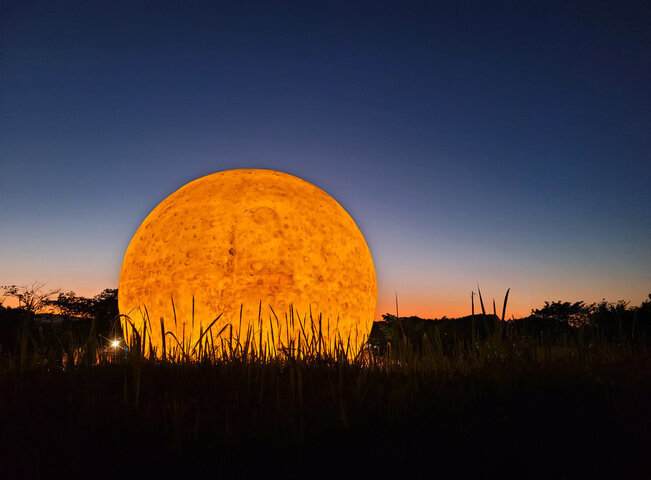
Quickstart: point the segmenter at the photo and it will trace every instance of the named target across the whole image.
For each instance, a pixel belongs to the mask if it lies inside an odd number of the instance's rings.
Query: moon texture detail
[[[243,336],[249,331],[266,344],[283,342],[303,336],[308,339],[320,315],[323,341],[331,344],[337,337],[359,349],[371,330],[377,297],[376,275],[370,251],[361,232],[352,218],[336,200],[319,188],[297,177],[277,171],[254,169],[239,169],[219,172],[199,178],[185,185],[164,199],[143,221],[127,248],[120,274],[118,299],[120,313],[129,317],[136,328],[141,330],[146,322],[153,347],[162,348],[161,317],[166,330],[181,338],[198,340],[202,332],[221,314],[209,332],[214,337],[229,325]]]

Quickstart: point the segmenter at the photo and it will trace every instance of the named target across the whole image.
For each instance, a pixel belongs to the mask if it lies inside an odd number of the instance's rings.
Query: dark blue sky
[[[351,213],[366,236],[378,270],[380,314],[388,310],[397,289],[404,313],[435,315],[465,311],[468,294],[478,280],[495,297],[511,286],[516,314],[551,299],[628,299],[638,304],[651,290],[651,7],[648,2],[565,2],[551,7],[545,2],[349,2],[316,4],[312,2],[17,2],[0,2],[0,284],[40,281],[90,295],[116,284],[127,243],[146,214],[167,195],[195,177],[230,168],[271,168],[297,175],[328,191]]]

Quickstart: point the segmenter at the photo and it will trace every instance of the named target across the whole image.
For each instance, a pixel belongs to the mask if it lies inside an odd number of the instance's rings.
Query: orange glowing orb
[[[223,314],[210,330],[211,345],[218,345],[234,330],[243,341],[248,333],[257,347],[260,340],[269,349],[294,342],[319,340],[330,346],[340,339],[359,350],[370,332],[377,298],[376,275],[370,251],[361,232],[349,214],[327,193],[302,179],[278,171],[254,169],[236,169],[211,174],[188,183],[163,200],[143,221],[126,250],[119,281],[119,309],[121,314],[129,316],[136,329],[142,330],[145,325],[152,344],[160,353],[162,346],[161,324],[183,344],[192,345],[219,314]],[[167,335],[166,350],[178,342]]]

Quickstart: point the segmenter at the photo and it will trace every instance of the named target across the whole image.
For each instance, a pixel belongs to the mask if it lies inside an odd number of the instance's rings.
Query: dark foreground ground
[[[651,360],[646,353],[612,358],[605,354],[601,359],[501,363],[485,361],[474,367],[463,366],[428,369],[392,367],[392,371],[324,362],[277,364],[230,363],[225,365],[113,364],[48,372],[46,368],[0,373],[0,477],[5,478],[132,478],[138,476],[189,478],[280,478],[384,478],[417,474],[432,478],[651,478]]]

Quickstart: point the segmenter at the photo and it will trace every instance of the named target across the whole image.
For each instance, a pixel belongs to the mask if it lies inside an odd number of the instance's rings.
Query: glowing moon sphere
[[[321,189],[295,176],[271,170],[239,169],[224,171],[205,176],[188,183],[163,200],[145,219],[137,230],[126,251],[119,280],[119,311],[130,317],[136,328],[141,329],[146,317],[152,344],[160,350],[162,343],[160,318],[164,318],[164,328],[180,339],[196,339],[218,315],[223,314],[209,332],[215,337],[224,327],[233,328],[243,337],[248,332],[269,346],[294,337],[312,338],[321,314],[321,337],[330,344],[337,337],[359,349],[371,329],[377,296],[376,276],[371,254],[362,234],[352,218],[334,199]]]

